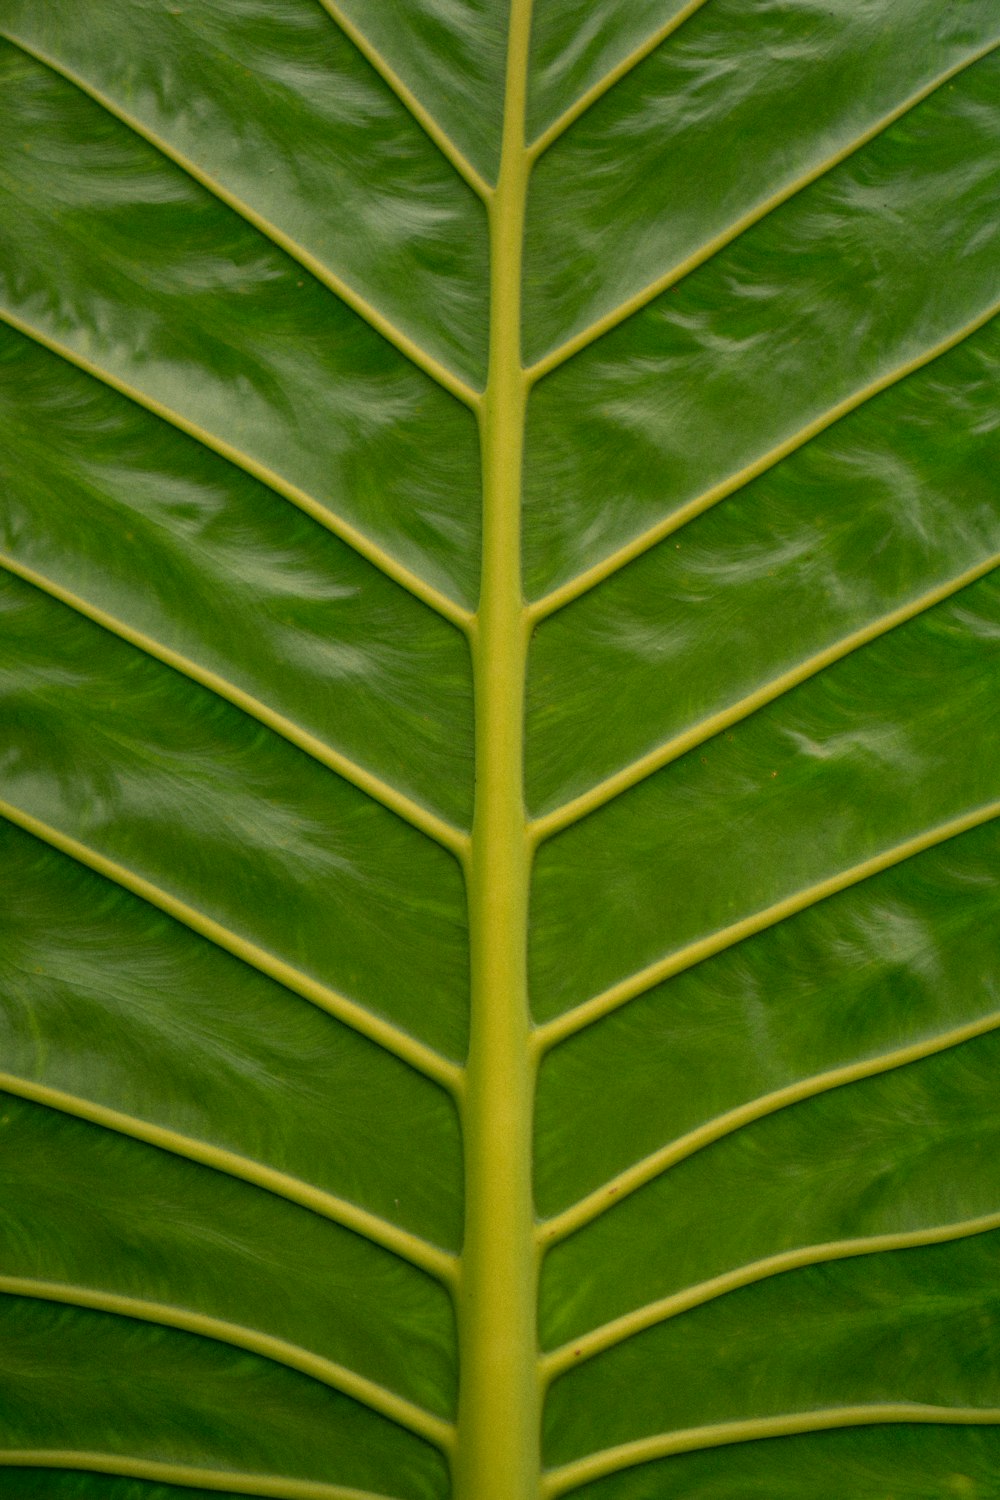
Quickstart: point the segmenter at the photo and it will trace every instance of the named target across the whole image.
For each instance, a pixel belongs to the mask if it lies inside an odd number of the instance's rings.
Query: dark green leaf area
[[[219,1500],[219,1491],[159,1484],[112,1476],[46,1469],[24,1469],[4,1468],[3,1482],[8,1500]]]
[[[336,274],[453,367],[478,381],[485,363],[485,228],[482,208],[399,102],[320,6],[294,0],[170,7],[153,0],[130,4],[126,28],[118,0],[44,11],[16,0],[4,8],[3,30],[106,99],[111,109],[124,111],[166,151],[178,154]]]
[[[1000,1433],[994,1427],[964,1428],[916,1424],[847,1429],[814,1435],[785,1437],[671,1457],[663,1462],[639,1466],[573,1492],[581,1500],[804,1500],[936,1500],[995,1500],[1000,1469]],[[23,1500],[37,1500],[32,1491]]]
[[[1000,130],[997,107],[1000,60],[995,56],[974,65],[872,143],[791,200],[634,316],[540,383],[532,403],[527,437],[525,570],[528,594],[541,594],[687,506],[706,505],[803,442],[847,403],[859,404],[948,341],[971,331],[996,308],[1000,226],[993,159]]]
[[[528,113],[529,136],[535,136],[626,57],[686,8],[690,0],[608,0],[584,18],[574,0],[536,0],[533,10],[531,74]]]
[[[901,1048],[944,1042],[959,1027],[1000,1018],[1000,958],[996,943],[1000,903],[993,876],[1000,856],[1000,827],[993,822],[888,870],[675,977],[558,1046],[542,1065],[536,1112],[536,1189],[541,1213],[556,1213],[667,1144],[734,1111],[811,1080],[822,1090],[825,1074],[866,1061],[889,1068]]]
[[[219,1146],[337,1195],[445,1246],[456,1246],[460,1235],[461,1175],[457,1123],[444,1093],[381,1049],[127,892],[9,825],[0,824],[4,864],[9,886],[0,976],[4,1046],[0,1067],[5,1073],[123,1113],[132,1120],[166,1127],[186,1140]]]
[[[790,898],[808,902],[812,888],[887,853],[960,817],[990,807],[1000,796],[1000,769],[974,747],[997,723],[994,662],[1000,637],[1000,585],[993,576],[833,666],[747,721],[665,769],[542,847],[535,880],[534,1002],[538,1015],[549,1016],[671,953]]]
[[[399,788],[460,821],[468,818],[471,799],[471,690],[467,650],[457,632],[286,500],[192,440],[16,333],[0,328],[0,444],[5,490],[0,546],[15,560],[161,646],[184,655],[193,670],[210,671]]]
[[[466,946],[464,904],[459,871],[450,855],[246,715],[16,579],[7,579],[0,591],[6,656],[3,693],[8,728],[3,763],[8,801],[99,851],[258,945],[448,1049],[461,1050],[465,1038]],[[186,816],[176,818],[181,796]]]
[[[262,1334],[338,1364],[446,1416],[452,1411],[455,1379],[451,1311],[445,1293],[422,1272],[326,1219],[277,1195],[110,1130],[8,1095],[0,1097],[0,1178],[5,1209],[0,1234],[1,1276],[30,1279],[60,1289],[70,1305],[91,1293],[137,1299],[152,1326],[169,1326],[172,1315],[200,1314],[232,1326],[228,1337],[221,1328],[215,1341],[228,1352],[230,1341]],[[108,1309],[101,1316],[115,1320],[125,1313]],[[0,1301],[11,1294],[0,1281]]]
[[[992,1233],[949,1245],[895,1252],[809,1268],[747,1288],[662,1325],[571,1371],[553,1387],[546,1416],[546,1452],[553,1462],[665,1430],[846,1405],[889,1402],[988,1407],[1000,1406],[1000,1235]],[[629,1390],[629,1401],[614,1400],[610,1393]]]
[[[31,1299],[7,1298],[0,1301],[0,1325],[4,1352],[3,1403],[6,1436],[11,1447],[28,1449],[52,1447],[52,1412],[59,1411],[59,1447],[225,1470],[338,1482],[401,1496],[401,1500],[435,1500],[448,1492],[441,1456],[422,1441],[335,1391],[259,1357],[185,1334],[95,1312],[58,1307]]]
[[[6,104],[0,127],[4,213],[19,222],[19,236],[6,238],[0,258],[0,307],[93,368],[200,429],[208,443],[227,443],[238,463],[263,466],[368,534],[403,561],[469,598],[475,593],[479,478],[474,426],[470,414],[269,240],[81,92],[11,46],[0,43],[0,75]]]
[[[555,1344],[654,1301],[752,1264],[786,1252],[812,1247],[818,1261],[830,1258],[819,1247],[846,1240],[935,1229],[1000,1214],[1000,1121],[993,1106],[1000,1055],[1000,1036],[994,1033],[944,1053],[791,1105],[734,1132],[683,1160],[551,1252],[545,1275],[543,1337]],[[778,1278],[787,1287],[797,1270]]]
[[[882,0],[877,6],[841,0],[746,5],[745,0],[712,0],[596,104],[543,158],[533,179],[528,247],[528,356],[533,359],[723,238],[766,213],[774,200],[792,194],[889,126],[893,115],[934,84],[947,88],[948,74],[1000,39],[996,7],[986,0],[946,10],[935,0]],[[595,19],[582,46],[578,14],[573,14],[574,37],[541,73],[542,89],[561,72],[594,82],[590,59],[600,50],[606,67],[669,18],[678,5],[618,2],[604,12],[627,11],[614,29]],[[893,226],[883,223],[879,238],[890,238]],[[562,86],[560,104],[572,102]]]
[[[995,320],[956,348],[847,416],[788,458],[541,625],[533,646],[528,747],[530,800],[542,810],[579,792],[681,734],[698,743],[720,727],[707,721],[720,712],[737,722],[756,706],[753,694],[780,693],[784,673],[812,674],[824,665],[818,654],[856,650],[858,630],[873,633],[892,628],[895,609],[921,611],[969,569],[1000,562],[1000,502],[994,476],[1000,469],[1000,432],[996,396],[1000,372],[1000,325]]]

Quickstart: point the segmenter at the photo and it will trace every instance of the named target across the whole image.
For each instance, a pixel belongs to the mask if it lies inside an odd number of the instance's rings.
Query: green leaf
[[[1000,1468],[1000,1044],[998,646],[1000,642],[999,15],[994,0],[368,0],[7,0],[0,17],[0,186],[8,231],[0,248],[3,953],[0,957],[0,1463],[4,1500],[205,1500],[218,1493],[296,1500],[989,1500]]]

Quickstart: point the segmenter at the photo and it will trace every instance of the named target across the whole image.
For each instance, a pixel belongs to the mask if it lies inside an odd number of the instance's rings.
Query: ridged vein
[[[78,1119],[246,1183],[303,1208],[366,1239],[449,1286],[455,1279],[456,1257],[360,1207],[279,1170],[223,1148],[36,1081],[0,1071],[0,1091]]]
[[[422,372],[467,407],[476,410],[480,399],[479,393],[383,314],[373,303],[298,242],[139,119],[78,73],[39,49],[5,31],[0,31],[2,38],[90,98],[97,105],[158,152],[297,263]]]
[[[528,608],[532,621],[535,625],[586,593],[693,520],[756,479],[846,416],[958,346],[995,318],[1000,310],[1000,301],[996,301],[969,322],[931,347],[870,382],[823,412],[778,445],[681,506],[674,513],[642,532],[595,564],[533,602]]]
[[[408,1064],[411,1068],[453,1093],[461,1086],[461,1068],[404,1031],[270,953],[126,867],[10,803],[0,800],[0,815],[27,832],[153,906],[250,967],[291,991]]]
[[[739,1267],[623,1315],[542,1356],[539,1367],[546,1383],[650,1328],[746,1287],[788,1272],[848,1259],[938,1245],[1000,1230],[1000,1212],[963,1221],[925,1229],[824,1242],[776,1254]]]
[[[591,999],[537,1028],[535,1035],[539,1052],[544,1052],[667,979],[795,915],[926,850],[1000,817],[1000,802],[994,802],[959,816],[780,900],[766,908],[694,942],[632,974]]]
[[[74,1285],[0,1275],[0,1294],[45,1301],[105,1313],[176,1330],[244,1350],[291,1369],[337,1391],[447,1452],[454,1438],[451,1424],[356,1372],[290,1342],[250,1328],[176,1306]]]
[[[542,1485],[543,1500],[551,1500],[585,1484],[635,1466],[672,1455],[767,1439],[874,1425],[926,1424],[945,1425],[1000,1425],[1000,1409],[990,1408],[938,1406],[920,1403],[899,1402],[895,1403],[863,1404],[762,1418],[753,1418],[664,1433],[610,1448],[550,1471]]]
[[[235,1495],[260,1497],[264,1500],[393,1500],[389,1496],[359,1489],[321,1482],[207,1469],[198,1466],[84,1451],[48,1449],[0,1449],[0,1467],[34,1468],[46,1470],[65,1470],[133,1478],[188,1488],[209,1490]]]
[[[945,85],[996,50],[1000,43],[993,40],[937,75],[850,141],[812,166],[749,210],[680,262],[534,363],[528,370],[529,379],[535,383],[619,325],[708,261],[737,238],[870,143]]]
[[[571,826],[711,738],[742,721],[833,664],[898,627],[914,619],[1000,567],[1000,553],[996,553],[957,576],[942,583],[917,598],[881,616],[758,687],[749,694],[657,746],[581,794],[534,820],[529,831],[536,845]]]
[[[883,1074],[946,1051],[1000,1029],[1000,1010],[962,1025],[890,1051],[834,1068],[788,1085],[736,1107],[708,1121],[638,1161],[560,1213],[542,1222],[538,1231],[540,1246],[548,1248],[589,1224],[683,1160],[762,1119],[830,1091]]]
[[[643,61],[706,4],[708,0],[689,0],[679,12],[649,35],[585,91],[532,142],[529,148],[529,159],[533,163],[593,105]]]
[[[462,860],[470,842],[466,834],[283,715],[212,670],[205,668],[176,650],[161,643],[14,558],[0,552],[0,567],[219,697],[267,727],[314,760],[347,781]]]
[[[225,440],[211,433],[31,324],[9,309],[0,308],[0,321],[116,392],[225,460],[298,508],[350,547],[383,574],[461,630],[466,631],[472,618],[470,612],[394,558],[379,544],[303,490]]]
[[[342,7],[331,0],[318,0],[319,4],[372,67],[457,173],[486,205],[490,202],[494,189],[472,164],[449,135],[375,47],[343,12]]]

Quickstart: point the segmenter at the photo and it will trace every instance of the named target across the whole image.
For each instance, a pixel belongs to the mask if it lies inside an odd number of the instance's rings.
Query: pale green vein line
[[[378,544],[345,519],[335,514],[309,494],[225,440],[218,437],[59,341],[49,336],[9,309],[0,308],[0,321],[128,399],[232,464],[295,506],[349,546],[382,573],[458,628],[467,632],[472,618],[471,612],[400,563]]]
[[[455,142],[374,46],[344,13],[341,7],[332,0],[317,0],[320,5],[380,77],[457,173],[486,205],[490,202],[494,189],[472,164]]]
[[[1000,1408],[950,1407],[901,1402],[850,1406],[763,1418],[753,1418],[661,1434],[611,1448],[550,1471],[542,1482],[543,1500],[551,1500],[583,1485],[634,1466],[673,1455],[772,1438],[800,1435],[853,1427],[915,1424],[987,1426],[1000,1425]]]
[[[310,1211],[353,1232],[448,1285],[455,1281],[456,1258],[451,1254],[353,1204],[287,1174],[226,1149],[186,1136],[171,1128],[153,1123],[38,1082],[0,1071],[0,1091],[78,1119],[239,1180]]]
[[[529,832],[535,846],[574,824],[714,736],[740,722],[846,656],[917,617],[1000,567],[1000,553],[995,554],[915,599],[883,615],[796,665],[719,712],[711,715],[648,752],[578,796],[532,821]]]
[[[0,568],[16,576],[219,697],[224,699],[366,794],[463,861],[467,854],[469,836],[273,709],[221,676],[124,622],[10,556],[0,553]]]
[[[380,312],[376,306],[292,237],[227,188],[211,174],[177,149],[141,120],[76,72],[44,52],[6,31],[0,31],[2,38],[83,93],[289,256],[426,375],[464,405],[476,411],[480,402],[480,394]]]
[[[965,1024],[890,1051],[808,1077],[736,1107],[694,1129],[636,1163],[559,1214],[543,1222],[538,1229],[539,1243],[546,1249],[579,1230],[682,1161],[722,1139],[758,1121],[801,1102],[845,1086],[886,1073],[949,1050],[1000,1029],[1000,1011],[995,1011]]]
[[[679,12],[641,42],[604,75],[584,92],[531,143],[527,153],[532,164],[594,104],[661,45],[707,2],[707,0],[689,0]]]
[[[848,888],[944,842],[1000,817],[1000,801],[975,809],[867,859],[662,958],[536,1029],[536,1045],[541,1053],[602,1018],[658,984]]]
[[[696,251],[537,361],[527,372],[533,384],[619,325],[705,263],[750,228],[862,149],[954,78],[995,51],[1000,44],[994,40],[968,55],[935,77],[869,126],[867,130],[805,171],[759,203],[709,240]]]
[[[294,1370],[345,1395],[448,1453],[453,1443],[453,1429],[451,1424],[391,1391],[345,1367],[287,1341],[250,1328],[179,1307],[74,1285],[0,1275],[0,1294],[35,1299],[114,1315],[173,1329],[248,1351]]]
[[[370,65],[420,127],[463,180],[484,204],[488,204],[493,195],[493,189],[451,137],[403,81],[378,50],[332,0],[319,0],[319,4]]]
[[[738,1290],[794,1270],[832,1263],[838,1260],[944,1244],[1000,1229],[1000,1212],[985,1216],[927,1229],[840,1240],[803,1247],[761,1259],[644,1306],[607,1323],[541,1357],[539,1369],[546,1384],[579,1365],[657,1325]]]
[[[418,1072],[454,1094],[461,1086],[462,1069],[404,1031],[256,945],[122,865],[10,803],[0,800],[0,815],[37,838],[127,890],[240,960],[388,1051]]]
[[[391,1497],[355,1488],[313,1481],[214,1470],[186,1464],[156,1461],[119,1455],[69,1450],[39,1449],[0,1450],[0,1467],[35,1468],[49,1470],[69,1470],[145,1480],[236,1495],[260,1497],[264,1500],[391,1500]]]
[[[990,322],[1000,311],[999,300],[938,343],[870,382],[818,416],[773,448],[682,506],[670,516],[636,536],[600,561],[533,602],[527,610],[533,625],[538,623],[581,596],[693,520],[772,468],[841,419],[958,346]]]

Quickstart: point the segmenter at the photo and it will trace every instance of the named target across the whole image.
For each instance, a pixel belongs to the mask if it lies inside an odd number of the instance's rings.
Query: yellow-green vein
[[[874,379],[819,415],[773,448],[680,507],[669,516],[642,532],[598,562],[533,602],[529,607],[532,623],[536,624],[583,595],[685,525],[772,468],[847,415],[956,347],[989,323],[1000,311],[1000,301],[996,301],[967,323],[919,354]]]
[[[583,1485],[634,1466],[674,1455],[741,1443],[856,1427],[891,1424],[1000,1425],[1000,1408],[948,1407],[917,1403],[900,1402],[850,1406],[760,1418],[753,1418],[660,1434],[607,1449],[548,1472],[543,1481],[542,1500],[551,1500]]]
[[[298,1372],[345,1395],[447,1453],[452,1446],[453,1425],[386,1388],[348,1368],[283,1339],[195,1311],[153,1301],[75,1285],[0,1275],[0,1294],[52,1302],[149,1323],[248,1351]]]
[[[129,1478],[270,1500],[393,1500],[389,1496],[324,1482],[207,1469],[199,1466],[84,1451],[48,1449],[0,1450],[0,1467],[34,1468],[46,1470],[77,1471]]]
[[[370,301],[291,236],[258,212],[211,174],[177,149],[140,119],[76,72],[44,52],[6,31],[0,31],[0,36],[84,94],[256,230],[295,261],[413,364],[455,398],[473,410],[479,405],[479,393],[391,321]]]
[[[218,674],[124,622],[14,558],[0,552],[0,569],[6,570],[244,712],[329,769],[455,855],[460,861],[466,858],[468,835],[273,709]]]
[[[348,545],[383,574],[461,630],[467,631],[472,616],[468,610],[394,558],[379,544],[303,490],[225,440],[211,433],[66,345],[48,335],[9,309],[0,308],[0,321],[116,392],[235,466],[295,506]]]
[[[147,902],[256,971],[268,977],[383,1048],[453,1094],[461,1087],[461,1068],[409,1034],[270,953],[126,867],[10,803],[0,800],[0,815],[40,840]]]
[[[646,1305],[590,1331],[541,1357],[540,1365],[546,1383],[648,1329],[743,1288],[792,1271],[850,1258],[930,1247],[1000,1230],[1000,1212],[962,1221],[918,1230],[831,1241],[786,1251],[749,1263]]]
[[[945,85],[996,50],[1000,43],[992,41],[963,58],[936,76],[870,125],[864,132],[811,166],[742,215],[687,257],[533,364],[528,371],[529,379],[535,383],[616,327],[712,258],[742,234],[870,143]]]
[[[795,893],[743,919],[694,942],[632,974],[596,996],[539,1027],[535,1034],[536,1046],[541,1054],[658,984],[856,884],[874,876],[926,850],[1000,817],[1000,800],[975,809],[935,827]]]
[[[626,1198],[694,1154],[764,1118],[825,1093],[901,1068],[1000,1030],[1000,1011],[995,1011],[942,1033],[926,1037],[891,1051],[825,1071],[797,1081],[738,1106],[706,1122],[645,1157],[563,1211],[540,1223],[538,1230],[539,1242],[544,1249],[556,1244],[623,1202]]]
[[[657,746],[581,794],[533,821],[530,831],[535,846],[576,823],[706,741],[743,720],[839,660],[902,625],[914,619],[1000,567],[1000,553],[995,553],[962,573],[876,619],[799,663],[740,699]]]
[[[159,1125],[39,1082],[0,1071],[0,1091],[151,1146],[253,1186],[310,1211],[370,1241],[449,1286],[455,1281],[456,1257],[368,1211],[286,1173],[207,1142],[188,1137],[169,1127]]]

